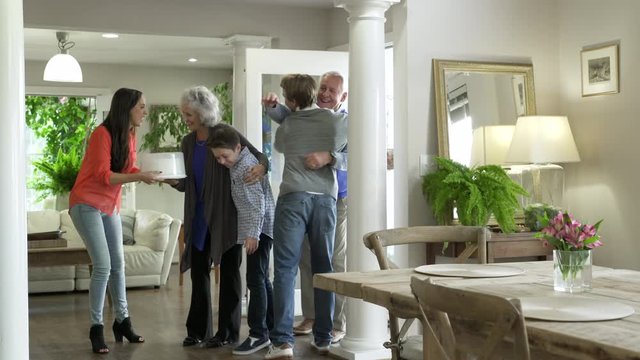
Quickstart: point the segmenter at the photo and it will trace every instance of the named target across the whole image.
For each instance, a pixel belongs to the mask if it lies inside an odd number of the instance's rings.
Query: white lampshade
[[[511,145],[506,157],[506,162],[511,163],[531,163],[538,164],[557,163],[578,162],[580,159],[576,145],[574,141],[567,117],[563,116],[524,116],[518,118]]]
[[[47,63],[44,71],[43,80],[47,81],[66,82],[82,82],[83,80],[82,71],[78,62],[74,57],[69,54],[60,53],[53,56]]]
[[[482,126],[473,130],[471,152],[471,166],[492,164],[497,165],[505,164],[505,159],[511,143],[515,127],[515,125],[497,125],[493,126]]]
[[[82,82],[83,80],[82,72],[78,61],[72,56],[68,54],[68,50],[75,46],[74,42],[69,41],[69,34],[66,32],[56,32],[56,37],[58,41],[58,48],[60,49],[60,53],[53,56],[47,63],[44,71],[43,80],[47,81],[66,82]]]

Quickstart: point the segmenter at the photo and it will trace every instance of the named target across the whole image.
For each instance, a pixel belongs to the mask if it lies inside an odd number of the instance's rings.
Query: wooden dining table
[[[570,295],[629,305],[635,310],[635,314],[616,320],[579,322],[553,321],[526,319],[527,331],[533,358],[548,359],[609,359],[640,360],[640,271],[617,269],[593,266],[592,291]],[[527,262],[496,264],[519,267],[525,271],[521,274],[507,277],[486,278],[437,277],[418,273],[411,269],[379,270],[375,271],[315,274],[313,286],[384,307],[403,318],[419,318],[420,314],[418,304],[410,289],[410,280],[413,275],[422,278],[431,277],[435,283],[452,287],[502,296],[508,298],[519,298],[537,296],[559,296],[553,290],[553,261],[533,261]]]

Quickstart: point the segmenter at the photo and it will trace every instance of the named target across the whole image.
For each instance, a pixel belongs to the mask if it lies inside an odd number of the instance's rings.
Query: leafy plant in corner
[[[42,157],[32,162],[36,170],[34,176],[29,182],[29,186],[38,192],[38,200],[42,200],[52,195],[63,195],[70,191],[74,184],[79,171],[88,136],[93,129],[95,110],[91,105],[88,98],[78,97],[27,96],[25,117],[27,125],[37,137],[45,140],[45,145],[42,151]]]
[[[35,168],[45,176],[31,183],[32,188],[41,193],[40,200],[50,195],[61,195],[70,192],[75,182],[81,166],[82,158],[81,152],[76,150],[68,152],[64,152],[60,150],[56,157],[56,162],[48,162],[43,160],[32,162]]]
[[[455,208],[461,224],[473,226],[485,226],[492,214],[495,218],[502,231],[507,233],[515,230],[516,226],[514,218],[516,210],[520,207],[517,199],[518,195],[530,196],[519,184],[513,181],[499,165],[486,165],[470,168],[453,160],[437,157],[436,161],[438,167],[436,171],[423,176],[422,190],[430,204],[439,224],[451,224]]]

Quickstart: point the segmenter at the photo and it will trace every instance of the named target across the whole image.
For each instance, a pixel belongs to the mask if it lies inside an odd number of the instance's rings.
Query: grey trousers
[[[301,298],[303,317],[306,319],[315,319],[313,281],[310,262],[310,247],[306,236],[302,246],[301,260],[299,264],[301,285]],[[346,266],[347,226],[347,198],[337,199],[337,211],[334,250],[332,260],[333,272],[346,272]],[[336,294],[333,321],[333,328],[344,332],[346,328],[346,316],[344,313],[345,297]]]

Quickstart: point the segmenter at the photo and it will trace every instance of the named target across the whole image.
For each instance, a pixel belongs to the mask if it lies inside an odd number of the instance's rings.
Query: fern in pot
[[[470,168],[464,165],[449,159],[436,157],[437,170],[423,176],[422,190],[431,206],[437,221],[441,224],[452,224],[454,208],[461,224],[472,226],[485,226],[493,214],[501,230],[506,233],[516,230],[515,215],[520,206],[518,200],[519,195],[530,196],[525,190],[508,176],[503,168],[497,165],[484,165]]]

